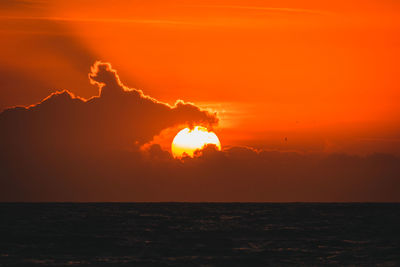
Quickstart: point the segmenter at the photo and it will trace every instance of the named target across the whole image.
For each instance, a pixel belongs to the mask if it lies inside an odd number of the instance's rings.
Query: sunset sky
[[[100,95],[97,80],[90,82],[88,76],[95,61],[105,62],[104,69],[110,64],[122,83],[117,86],[142,90],[145,95],[160,101],[158,108],[166,110],[174,106],[177,100],[182,100],[182,114],[161,125],[159,117],[152,119],[153,110],[144,122],[140,121],[145,136],[139,136],[137,128],[127,124],[126,129],[119,124],[113,130],[120,131],[118,147],[124,150],[123,141],[129,142],[129,133],[137,134],[136,144],[147,146],[158,143],[164,152],[168,150],[174,136],[184,122],[206,122],[218,136],[224,149],[246,148],[256,152],[297,153],[306,157],[314,155],[343,155],[365,159],[377,153],[398,159],[400,151],[400,2],[391,0],[377,1],[329,1],[297,0],[270,1],[218,0],[209,1],[157,0],[142,1],[60,0],[5,0],[0,2],[0,111],[17,106],[27,106],[38,103],[56,91],[68,90],[76,101]],[[17,135],[11,130],[2,136],[3,151],[16,151],[8,137]],[[284,196],[244,198],[254,200],[298,200],[286,191]],[[3,126],[18,125],[22,119],[9,120],[4,113]],[[111,131],[103,134],[108,144],[115,144]],[[367,189],[357,200],[374,199]],[[390,177],[398,177],[400,173],[395,163]],[[114,76],[104,71],[104,80],[113,82]],[[305,190],[298,196],[300,200],[310,200]],[[86,145],[85,139],[77,134],[74,140]],[[31,141],[37,144],[49,143],[50,138],[41,140]],[[228,200],[240,200],[231,190]],[[341,199],[342,195],[334,193],[329,200]],[[32,144],[23,137],[24,149]],[[38,117],[26,120],[27,124],[33,124]],[[71,124],[71,133],[81,126]],[[168,195],[153,200],[173,199]],[[322,199],[324,194],[320,193],[314,200]],[[204,200],[200,194],[193,200]],[[369,172],[360,166],[361,173]],[[213,201],[225,198],[210,197]],[[56,114],[48,105],[48,112]],[[180,195],[179,200],[185,200],[185,195]],[[148,200],[145,195],[138,200]]]

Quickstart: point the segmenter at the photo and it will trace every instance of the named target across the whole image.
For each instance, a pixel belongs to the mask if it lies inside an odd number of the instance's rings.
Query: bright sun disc
[[[181,158],[185,152],[189,156],[193,157],[195,150],[202,149],[205,145],[210,144],[214,144],[221,151],[221,145],[219,140],[215,133],[208,131],[206,127],[196,126],[192,129],[186,128],[182,130],[177,134],[173,140],[171,148],[172,153],[175,158]]]

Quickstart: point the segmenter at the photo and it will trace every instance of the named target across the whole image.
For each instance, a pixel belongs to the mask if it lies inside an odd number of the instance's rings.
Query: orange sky
[[[172,104],[178,98],[218,111],[221,120],[217,132],[223,146],[246,145],[267,149],[361,153],[383,152],[400,153],[400,69],[397,64],[400,60],[400,3],[393,1],[240,1],[113,1],[110,7],[110,1],[5,1],[0,2],[0,109],[14,105],[27,105],[38,102],[55,90],[67,89],[79,96],[89,97],[98,93],[97,88],[89,84],[87,74],[96,59],[111,62],[125,84],[142,90],[148,95]]]

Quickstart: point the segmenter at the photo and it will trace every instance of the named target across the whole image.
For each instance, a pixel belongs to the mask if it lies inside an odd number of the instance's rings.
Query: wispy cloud
[[[55,21],[60,22],[83,23],[109,23],[132,24],[147,24],[170,25],[200,25],[211,24],[214,26],[220,25],[220,22],[200,21],[175,20],[155,19],[146,19],[124,18],[105,18],[99,17],[70,17],[48,16],[0,16],[0,20],[41,21]],[[200,7],[207,8],[226,9],[251,10],[265,12],[297,13],[320,15],[332,15],[332,12],[310,9],[275,7],[251,6],[229,5],[190,5],[190,7]]]
[[[200,7],[216,8],[225,9],[233,9],[250,10],[254,10],[270,12],[275,12],[296,13],[304,13],[308,14],[327,15],[332,15],[332,13],[330,12],[320,10],[310,9],[293,8],[279,7],[271,7],[255,6],[251,6],[229,5],[200,5],[196,7]]]

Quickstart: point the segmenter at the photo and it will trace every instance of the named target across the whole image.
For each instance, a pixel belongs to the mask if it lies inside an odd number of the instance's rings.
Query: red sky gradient
[[[0,12],[0,65],[0,108],[15,105],[28,105],[39,101],[53,91],[67,89],[79,96],[90,97],[98,90],[87,83],[87,73],[94,60],[99,59],[112,63],[128,86],[142,89],[145,93],[172,104],[178,98],[218,110],[221,121],[218,133],[224,145],[248,144],[262,148],[309,151],[337,151],[353,153],[400,152],[399,68],[400,56],[400,4],[393,1],[338,1],[326,3],[319,1],[114,1],[112,6],[106,1],[2,1]]]
[[[5,180],[0,179],[0,186],[13,188],[1,200],[130,200],[259,201],[398,201],[398,188],[400,145],[400,1],[314,1],[310,0],[262,1],[252,0],[172,1],[30,0],[5,0],[0,2],[0,112],[10,107],[27,106],[38,103],[56,91],[70,91],[53,95],[41,103],[26,110],[14,108],[0,114],[0,151],[0,166],[11,166]],[[173,137],[185,123],[209,122],[221,141],[223,152],[214,151],[180,165],[171,159],[167,152]],[[90,173],[86,166],[96,166],[94,160],[114,162],[109,167],[95,172],[104,181],[91,193],[89,181],[83,182],[86,194],[80,191],[74,195],[78,181]],[[101,96],[98,85],[89,82],[88,74],[97,60],[112,64],[112,69],[98,74],[115,98]],[[119,182],[117,188],[125,193],[108,195],[102,191],[109,181],[106,174],[117,170]],[[53,184],[49,179],[63,170],[65,164],[76,164],[75,182],[61,175],[59,182]],[[206,181],[180,184],[179,180],[191,167],[197,171],[195,177],[207,175]],[[138,167],[140,175],[151,180],[134,180],[136,197],[132,198],[127,179],[135,174],[128,164]],[[153,110],[135,89],[128,94],[120,88],[139,89],[156,101]],[[133,154],[103,155],[105,147],[118,148]],[[164,176],[173,176],[172,186],[163,191]],[[142,146],[146,155],[137,155],[136,147],[126,147],[127,143]],[[230,176],[233,182],[227,193],[222,187]],[[247,177],[250,172],[253,176],[245,186],[239,175]],[[40,182],[46,181],[48,188],[41,195]],[[33,180],[21,182],[18,177],[32,176]],[[49,166],[43,162],[53,162],[49,170],[36,166]],[[53,187],[69,188],[62,194]],[[136,156],[146,163],[130,162]],[[157,173],[147,173],[153,163]],[[317,179],[322,176],[328,177],[326,184]],[[307,181],[299,185],[298,174]],[[219,162],[221,169],[215,168],[213,161]],[[212,183],[216,191],[207,191]],[[88,152],[93,162],[86,162]],[[60,161],[63,155],[71,161]],[[83,146],[92,150],[81,152]],[[386,180],[379,182],[384,172]],[[224,176],[223,169],[231,171]]]

